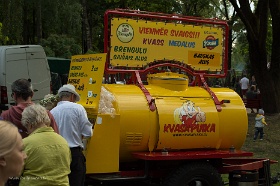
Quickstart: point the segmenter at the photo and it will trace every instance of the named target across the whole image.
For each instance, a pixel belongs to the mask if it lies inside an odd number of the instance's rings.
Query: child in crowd
[[[268,125],[267,124],[265,120],[264,111],[263,109],[259,109],[258,113],[255,118],[255,128],[254,141],[258,138],[258,134],[260,134],[260,140],[263,140],[263,136],[264,132],[263,131],[264,125]]]

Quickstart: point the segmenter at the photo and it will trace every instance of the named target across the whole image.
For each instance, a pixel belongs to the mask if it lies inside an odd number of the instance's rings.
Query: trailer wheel
[[[174,172],[165,180],[164,185],[165,186],[216,186],[222,186],[224,185],[222,181],[222,179],[220,175],[214,167],[207,163],[192,163],[183,166],[179,168]]]

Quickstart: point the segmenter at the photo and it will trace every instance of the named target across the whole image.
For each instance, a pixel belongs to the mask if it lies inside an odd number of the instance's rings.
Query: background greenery
[[[279,114],[269,115],[265,115],[268,126],[265,126],[264,130],[265,136],[264,134],[264,139],[265,140],[261,141],[259,139],[254,142],[253,139],[254,134],[255,116],[257,115],[252,113],[248,114],[248,134],[245,143],[242,148],[242,150],[247,151],[253,152],[255,158],[267,158],[273,160],[279,161],[280,159],[280,140],[279,136],[280,132],[280,116]],[[272,176],[274,176],[278,173],[280,173],[280,163],[276,163],[278,164],[272,164],[271,166],[271,170]]]
[[[253,139],[254,133],[255,118],[256,114],[252,113],[248,113],[248,132],[246,140],[242,148],[243,151],[247,151],[255,153],[254,154],[253,158],[260,158],[262,159],[267,158],[267,159],[279,161],[280,159],[280,150],[279,152],[280,144],[279,134],[280,132],[280,116],[279,114],[269,115],[265,115],[266,119],[267,124],[269,125],[264,128],[264,133],[265,133],[263,142],[258,139],[254,143]],[[274,177],[279,173],[280,173],[280,163],[275,163],[277,164],[271,164],[271,176]],[[228,175],[222,175],[223,180],[228,183]],[[276,186],[280,186],[280,183],[276,183],[278,184],[273,184]]]
[[[105,11],[109,9],[121,8],[164,13],[211,18],[215,18],[227,20],[230,27],[229,44],[229,69],[236,69],[240,76],[244,69],[249,76],[255,74],[262,93],[263,98],[264,108],[267,113],[279,113],[280,109],[280,57],[279,20],[280,0],[208,0],[136,0],[32,0],[2,0],[0,3],[0,45],[33,44],[41,44],[45,49],[48,57],[60,57],[70,59],[72,55],[88,53],[96,53],[103,52],[103,40],[104,36],[103,29],[103,19]],[[280,121],[279,115],[268,115],[267,120],[270,125],[265,128],[266,135],[264,141],[253,142],[252,137],[254,129],[253,114],[249,114],[249,132],[243,150],[254,152],[256,157],[265,157],[278,160],[280,159],[279,143]],[[272,165],[272,173],[275,174],[280,171],[280,164]],[[271,69],[266,69],[267,61],[271,61]]]
[[[246,51],[246,37],[244,33],[244,27],[242,23],[234,13],[233,8],[227,0],[212,0],[208,1],[202,0],[140,0],[136,1],[130,0],[46,0],[6,0],[0,2],[0,7],[2,11],[0,13],[0,45],[15,44],[40,44],[44,46],[48,57],[56,57],[69,58],[73,55],[85,53],[98,53],[103,51],[103,19],[105,11],[109,9],[121,8],[164,13],[203,17],[225,19],[229,20],[231,27],[234,31],[230,44],[234,41],[233,55],[234,53],[233,65],[242,71],[248,59],[248,48]]]

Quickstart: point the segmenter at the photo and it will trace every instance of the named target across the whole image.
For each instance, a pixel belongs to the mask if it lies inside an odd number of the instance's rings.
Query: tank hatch
[[[181,74],[174,73],[170,72],[163,72],[165,73],[150,74],[147,76],[147,80],[149,85],[154,85],[171,90],[178,91],[182,91],[187,89],[188,87],[189,80],[188,76]]]

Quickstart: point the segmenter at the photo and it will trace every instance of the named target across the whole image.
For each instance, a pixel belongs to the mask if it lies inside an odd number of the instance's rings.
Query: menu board
[[[100,54],[96,54],[78,55],[72,56],[71,61],[69,74],[68,79],[68,84],[74,85],[81,98],[78,103],[86,107],[96,108],[97,111],[99,102],[101,89],[105,63],[106,61],[106,53],[102,53]]]

